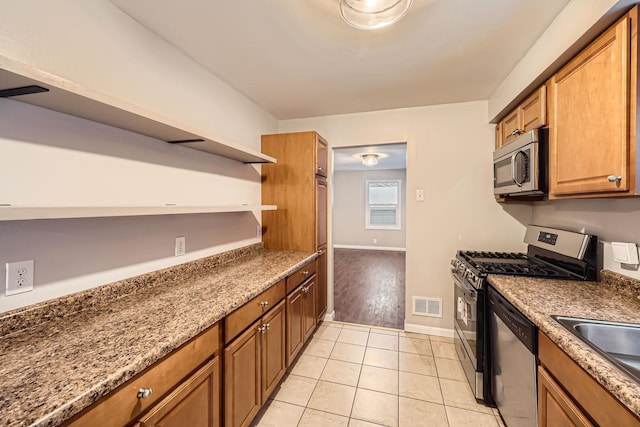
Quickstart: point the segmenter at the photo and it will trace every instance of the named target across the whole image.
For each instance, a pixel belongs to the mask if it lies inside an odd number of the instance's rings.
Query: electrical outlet
[[[424,190],[422,189],[417,189],[416,192],[416,201],[419,202],[423,202],[424,200]]]
[[[175,256],[178,256],[185,255],[186,251],[186,239],[183,235],[183,237],[177,237],[175,240]]]
[[[18,262],[6,263],[6,296],[14,295],[20,293],[31,291],[33,290],[34,274],[34,261],[32,260]]]
[[[262,227],[259,223],[257,226],[257,236],[255,237],[260,238],[262,237]]]

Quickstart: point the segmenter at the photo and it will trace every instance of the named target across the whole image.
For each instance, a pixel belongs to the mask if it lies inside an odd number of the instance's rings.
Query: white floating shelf
[[[240,205],[218,206],[189,206],[167,205],[143,206],[38,206],[16,205],[0,205],[0,221],[46,219],[77,218],[157,215],[212,213],[239,212],[277,210],[277,205]]]
[[[194,149],[218,155],[246,163],[277,163],[275,158],[222,139],[204,135],[174,121],[126,102],[92,90],[73,82],[15,61],[0,55],[0,91],[5,91],[2,97],[23,102],[109,125]],[[11,94],[7,90],[27,87],[30,86],[39,86],[49,91],[24,94]]]

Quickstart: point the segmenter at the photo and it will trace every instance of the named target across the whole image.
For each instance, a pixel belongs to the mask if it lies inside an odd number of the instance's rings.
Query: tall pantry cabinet
[[[278,211],[262,211],[263,241],[267,249],[314,251],[319,255],[316,261],[315,314],[319,320],[325,315],[327,306],[327,276],[326,271],[327,259],[327,202],[328,190],[327,179],[328,147],[326,141],[315,131],[282,134],[263,135],[261,152],[278,159],[277,164],[262,164],[262,204],[277,204]]]

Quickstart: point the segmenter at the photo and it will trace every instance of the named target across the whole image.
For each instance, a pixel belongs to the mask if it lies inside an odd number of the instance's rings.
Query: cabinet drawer
[[[316,265],[315,261],[311,261],[303,266],[295,272],[290,275],[286,280],[286,293],[288,294],[294,290],[302,283],[310,277],[316,272]]]
[[[285,297],[285,280],[283,280],[265,291],[227,316],[225,320],[225,343],[228,343],[270,309],[273,307]]]
[[[135,377],[115,391],[101,400],[95,405],[71,421],[68,425],[73,426],[83,426],[120,427],[127,424],[152,406],[192,372],[213,356],[220,346],[219,324],[216,324],[159,362]],[[147,398],[138,398],[137,393],[142,388],[152,389],[151,395]]]

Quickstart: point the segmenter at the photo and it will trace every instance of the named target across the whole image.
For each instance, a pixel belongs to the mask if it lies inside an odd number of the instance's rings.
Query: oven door
[[[478,357],[482,357],[482,351],[478,349],[478,303],[479,295],[478,290],[466,281],[453,273],[455,287],[454,296],[454,308],[455,316],[454,320],[455,326],[460,336],[463,345],[476,370],[481,369],[478,365]]]

